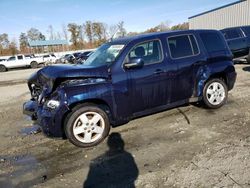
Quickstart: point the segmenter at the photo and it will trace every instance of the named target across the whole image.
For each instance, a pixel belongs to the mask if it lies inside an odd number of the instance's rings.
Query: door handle
[[[208,61],[206,60],[200,60],[202,61],[198,61],[193,64],[195,65],[202,65],[206,63]]]
[[[160,69],[158,69],[154,71],[154,74],[159,74],[164,73],[164,70]]]

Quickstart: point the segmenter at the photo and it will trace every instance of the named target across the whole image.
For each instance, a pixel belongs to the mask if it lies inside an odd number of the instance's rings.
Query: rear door
[[[171,64],[175,64],[178,68],[177,74],[175,76],[175,86],[173,89],[173,94],[171,98],[171,102],[173,103],[174,102],[186,100],[192,97],[194,93],[196,85],[195,82],[196,76],[196,72],[197,72],[199,67],[204,60],[204,56],[200,51],[197,41],[196,37],[192,34],[188,34],[176,35],[168,37],[167,40],[169,51],[170,56],[169,57],[169,61]]]
[[[43,57],[43,61],[46,62],[46,61],[50,61],[50,56],[48,55],[44,55]]]
[[[23,55],[18,55],[17,58],[17,66],[19,67],[26,66],[25,60]]]
[[[242,29],[238,28],[234,28],[230,29],[227,29],[222,31],[223,34],[227,41],[229,47],[236,58],[239,57],[244,56],[248,54],[247,41],[247,39]]]

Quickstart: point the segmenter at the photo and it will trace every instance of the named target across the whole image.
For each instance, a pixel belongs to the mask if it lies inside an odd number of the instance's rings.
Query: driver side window
[[[11,57],[6,61],[13,61],[17,59],[15,58],[17,57],[13,56]]]
[[[132,48],[132,49],[129,53],[127,57],[127,61],[128,61],[134,58],[142,58],[144,62],[144,65],[152,64],[161,62],[163,57],[162,52],[162,50],[161,45],[159,40],[152,40],[154,41],[150,41],[143,43],[138,44]]]

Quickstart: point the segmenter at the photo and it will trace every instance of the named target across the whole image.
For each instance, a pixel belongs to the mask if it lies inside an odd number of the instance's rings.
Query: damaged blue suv
[[[124,124],[135,118],[154,113],[185,104],[186,103],[203,101],[207,107],[215,109],[220,107],[226,103],[229,91],[233,88],[236,78],[236,74],[232,59],[232,55],[221,33],[213,30],[189,30],[146,34],[126,38],[116,39],[101,46],[93,53],[83,65],[59,65],[46,67],[31,76],[28,81],[28,85],[32,98],[23,105],[23,111],[39,124],[45,134],[55,137],[67,137],[75,145],[81,147],[89,147],[102,142],[109,133],[111,127]]]

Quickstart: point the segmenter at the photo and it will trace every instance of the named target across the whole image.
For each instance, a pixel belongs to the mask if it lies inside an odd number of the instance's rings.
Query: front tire
[[[0,72],[6,72],[7,70],[7,69],[4,65],[0,65]]]
[[[95,105],[90,104],[86,104],[84,105],[78,106],[74,108],[73,109],[71,113],[66,117],[65,125],[64,127],[65,133],[70,142],[76,146],[84,148],[94,146],[102,142],[108,135],[110,130],[110,126],[109,119],[107,115],[104,110],[99,107]]]
[[[207,82],[203,90],[203,100],[205,104],[208,108],[216,109],[221,107],[226,103],[228,96],[228,89],[224,81],[216,78],[217,79],[212,79]]]
[[[246,59],[248,64],[250,64],[250,49],[249,52],[247,59]]]

